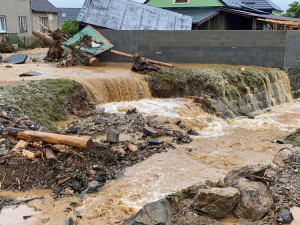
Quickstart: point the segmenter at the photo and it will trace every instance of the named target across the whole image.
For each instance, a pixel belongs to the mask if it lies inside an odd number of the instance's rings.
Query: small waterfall
[[[116,77],[98,78],[88,77],[83,79],[77,80],[82,83],[87,90],[91,99],[99,104],[104,103],[111,102],[132,101],[147,98],[151,98],[151,94],[147,82],[141,78],[131,77]]]

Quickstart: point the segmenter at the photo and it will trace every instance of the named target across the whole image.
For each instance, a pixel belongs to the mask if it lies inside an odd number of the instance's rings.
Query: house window
[[[6,21],[5,16],[0,16],[0,33],[5,33],[6,31]]]
[[[40,22],[45,26],[48,28],[48,17],[40,17]],[[43,26],[41,26],[40,29],[42,32],[45,32],[45,30]]]
[[[173,4],[188,4],[189,2],[189,0],[173,0]]]
[[[66,17],[66,13],[62,13],[62,17],[65,18]]]
[[[19,19],[19,23],[20,33],[28,32],[27,31],[27,23],[26,16],[20,16]]]

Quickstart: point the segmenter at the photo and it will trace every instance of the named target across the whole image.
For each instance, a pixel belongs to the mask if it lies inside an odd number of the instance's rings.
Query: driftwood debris
[[[55,144],[59,144],[88,150],[92,148],[94,144],[94,142],[89,138],[82,137],[78,137],[48,133],[38,132],[29,130],[25,130],[14,128],[9,128],[4,131],[4,135],[18,139],[28,141],[30,140],[35,141],[41,141],[46,143]]]
[[[25,149],[27,146],[28,144],[29,143],[23,140],[20,140],[15,146],[12,150],[16,152],[19,152],[21,149]]]
[[[141,57],[141,58],[144,62],[158,65],[166,67],[174,68],[174,65],[172,64],[162,62],[148,59],[146,58]],[[135,57],[135,55],[133,55],[129,54],[114,50],[108,50],[109,53],[123,57],[134,59]]]
[[[55,40],[51,37],[42,32],[37,30],[33,30],[32,32],[35,36],[39,38],[46,43],[50,45],[54,45],[56,44]]]
[[[249,176],[245,176],[245,178],[250,180],[253,181],[267,182],[271,183],[275,181],[274,180],[270,178],[257,176],[253,175],[247,175]]]
[[[62,48],[62,43],[68,40],[69,36],[64,33],[66,32],[59,29],[55,31],[50,31],[47,27],[43,27],[50,33],[50,36],[37,30],[33,30],[33,34],[51,46],[47,55],[46,59],[50,61],[55,60],[61,60],[66,59],[70,61],[78,61],[75,63],[65,63],[64,66],[73,65],[80,62],[76,59],[80,58],[84,60],[84,65],[96,66],[100,66],[100,60],[94,56],[89,54],[80,48],[92,48],[92,42],[99,43],[94,41],[92,37],[88,35],[85,35],[81,38],[74,44],[68,46],[72,51],[68,51]],[[156,65],[173,68],[175,66],[172,64],[166,63],[145,58],[141,57],[137,54],[133,55],[111,49],[106,52],[122,57],[129,58],[133,60],[133,67],[136,71],[143,70],[150,70],[159,72],[163,72],[160,68],[153,66]],[[62,54],[64,51],[66,55]]]

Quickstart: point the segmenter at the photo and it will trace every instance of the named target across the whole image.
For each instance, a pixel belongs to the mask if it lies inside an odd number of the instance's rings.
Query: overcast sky
[[[77,8],[81,8],[83,4],[84,0],[52,0],[48,0],[57,7],[62,7]],[[293,2],[295,0],[271,0],[284,10],[286,10],[287,9],[289,4]],[[135,0],[138,1],[144,1],[142,0]],[[206,0],[208,1],[210,0]]]

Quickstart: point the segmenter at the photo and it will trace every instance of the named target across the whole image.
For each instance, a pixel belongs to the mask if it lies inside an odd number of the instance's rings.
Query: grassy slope
[[[53,128],[55,122],[66,119],[66,118],[70,112],[68,111],[67,106],[72,99],[71,98],[84,89],[82,85],[74,80],[52,79],[48,80],[36,81],[30,81],[27,85],[19,86],[9,86],[4,88],[5,98],[8,103],[17,107],[18,113],[29,116],[31,120],[41,125],[49,128]]]

